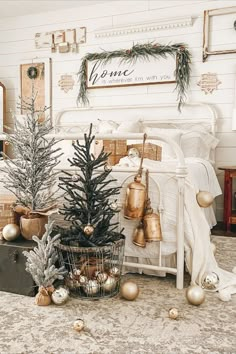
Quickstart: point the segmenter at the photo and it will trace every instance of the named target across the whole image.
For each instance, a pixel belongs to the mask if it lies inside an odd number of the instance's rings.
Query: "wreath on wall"
[[[191,55],[185,44],[181,43],[170,45],[162,45],[155,43],[148,43],[144,44],[134,44],[131,49],[125,49],[113,51],[104,51],[100,53],[89,53],[84,56],[78,73],[80,84],[79,93],[77,99],[77,103],[81,103],[85,105],[89,104],[89,100],[87,96],[87,61],[99,61],[105,64],[112,60],[114,58],[120,58],[121,62],[135,63],[139,59],[148,61],[150,56],[158,59],[158,57],[166,58],[167,55],[176,56],[176,67],[175,74],[178,105],[178,109],[180,110],[186,98],[186,92],[188,88],[190,80],[190,74],[191,70],[190,65],[191,59]]]

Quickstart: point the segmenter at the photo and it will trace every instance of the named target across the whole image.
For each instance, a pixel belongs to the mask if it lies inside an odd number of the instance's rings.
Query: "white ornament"
[[[14,224],[9,224],[5,226],[2,231],[3,238],[8,241],[12,241],[19,237],[20,235],[20,229],[18,225]]]
[[[61,305],[65,303],[68,300],[69,296],[69,292],[66,288],[62,287],[60,287],[54,291],[51,296],[53,303],[57,305]]]
[[[87,295],[93,295],[97,294],[100,288],[100,286],[98,282],[96,281],[98,280],[89,280],[83,287],[83,289]]]

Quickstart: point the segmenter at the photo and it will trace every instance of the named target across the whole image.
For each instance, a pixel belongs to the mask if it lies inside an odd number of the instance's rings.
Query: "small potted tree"
[[[31,237],[38,244],[33,250],[29,251],[24,251],[23,254],[27,258],[26,265],[26,269],[32,276],[36,284],[39,288],[38,294],[36,296],[35,301],[37,305],[44,306],[51,304],[51,295],[54,290],[53,284],[57,279],[62,280],[67,272],[63,266],[58,268],[56,264],[58,260],[58,253],[55,247],[60,241],[60,234],[51,237],[53,225],[52,223],[46,225],[46,230],[41,240],[36,236]]]
[[[61,149],[55,147],[56,139],[47,140],[45,136],[52,130],[51,118],[43,118],[48,109],[46,106],[41,110],[36,110],[35,105],[36,96],[32,92],[32,97],[27,100],[22,100],[21,108],[26,114],[20,118],[15,117],[14,122],[14,130],[12,134],[6,134],[6,142],[12,146],[14,158],[12,159],[3,152],[2,153],[6,167],[0,170],[5,174],[4,183],[5,188],[12,192],[16,197],[15,211],[21,215],[20,222],[22,236],[30,240],[34,234],[41,238],[44,233],[49,214],[55,211],[56,207],[55,192],[51,190],[56,181],[57,172],[53,170],[59,163],[59,159],[62,154],[58,151]]]
[[[120,188],[115,185],[116,180],[109,177],[111,170],[107,163],[110,153],[105,153],[104,148],[96,158],[92,153],[92,144],[95,138],[92,134],[92,124],[88,134],[84,134],[84,142],[82,145],[77,140],[73,145],[75,150],[73,159],[68,159],[74,170],[77,169],[74,174],[66,170],[60,180],[59,186],[65,193],[65,203],[61,211],[66,221],[71,221],[70,227],[66,229],[60,228],[61,242],[57,247],[61,250],[61,259],[68,271],[68,276],[66,280],[66,284],[72,292],[82,297],[92,298],[96,298],[115,295],[119,289],[125,237],[118,229],[118,223],[115,217],[119,211],[115,197],[120,193]]]

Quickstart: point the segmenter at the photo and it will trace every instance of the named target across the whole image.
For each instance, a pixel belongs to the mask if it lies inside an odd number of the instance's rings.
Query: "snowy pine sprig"
[[[23,254],[27,258],[26,265],[26,271],[30,273],[36,284],[36,285],[46,287],[53,285],[54,281],[58,279],[62,280],[67,272],[63,266],[58,269],[55,265],[58,259],[58,255],[55,247],[60,241],[60,235],[58,234],[53,237],[51,237],[53,226],[53,222],[46,225],[46,230],[41,240],[35,235],[32,239],[38,244],[33,250],[29,251],[24,251]]]

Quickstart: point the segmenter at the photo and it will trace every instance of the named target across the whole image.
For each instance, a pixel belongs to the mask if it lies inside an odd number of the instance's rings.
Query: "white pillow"
[[[120,125],[114,121],[110,120],[102,120],[98,119],[98,133],[111,133],[114,131],[112,130],[118,129],[116,128]]]
[[[193,131],[184,131],[181,138],[181,142],[180,145],[185,157],[194,157],[201,158],[207,160],[211,159],[210,158],[210,154],[211,150],[216,148],[216,147],[219,142],[219,140],[209,133],[205,132]]]
[[[128,132],[135,133],[139,133],[140,131],[140,121],[123,121],[125,122],[121,122],[121,124],[117,127],[118,128],[112,131],[118,133],[123,132],[130,133]]]
[[[181,138],[182,132],[180,129],[174,129],[154,128],[147,127],[143,130],[148,134],[146,135],[156,135],[162,137],[160,136],[171,138],[176,144],[180,145]],[[154,144],[158,145],[162,147],[162,161],[176,159],[176,155],[174,151],[171,146],[167,143],[163,141],[159,140],[147,140]]]

